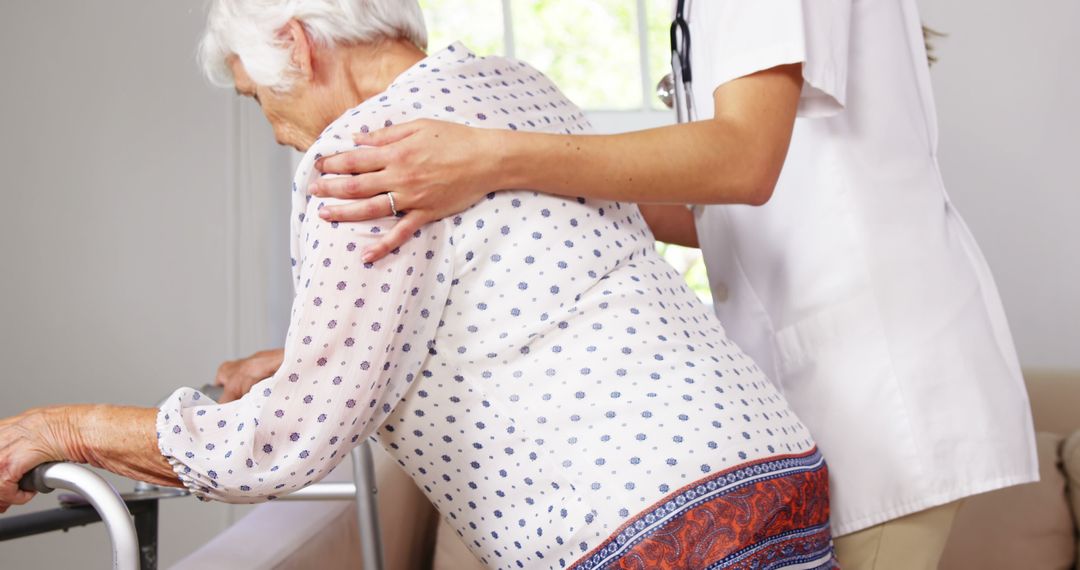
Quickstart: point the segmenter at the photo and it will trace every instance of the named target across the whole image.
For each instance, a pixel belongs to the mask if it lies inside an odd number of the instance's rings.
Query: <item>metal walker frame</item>
[[[10,517],[0,517],[0,541],[4,541],[104,522],[112,544],[113,568],[117,570],[157,570],[157,561],[159,500],[189,496],[188,490],[161,487],[137,482],[134,492],[121,494],[103,478],[88,468],[70,463],[48,463],[39,466],[26,474],[20,482],[21,489],[49,494],[56,489],[72,491],[77,495],[60,495],[61,508]],[[383,570],[384,563],[376,497],[377,489],[370,441],[364,441],[350,452],[355,482],[317,483],[276,499],[282,501],[321,501],[356,500],[362,567],[366,570]],[[220,398],[221,386],[204,386],[201,391],[215,400]]]

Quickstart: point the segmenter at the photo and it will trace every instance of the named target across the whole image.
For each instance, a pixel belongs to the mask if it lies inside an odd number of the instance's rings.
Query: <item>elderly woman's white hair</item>
[[[329,46],[373,42],[384,39],[407,39],[422,49],[427,48],[427,32],[422,13],[417,0],[212,0],[206,31],[199,49],[199,58],[207,77],[215,84],[228,87],[234,83],[226,58],[234,54],[239,57],[247,73],[256,84],[284,91],[291,86],[290,50],[280,40],[279,31],[293,18],[301,23],[313,41]]]

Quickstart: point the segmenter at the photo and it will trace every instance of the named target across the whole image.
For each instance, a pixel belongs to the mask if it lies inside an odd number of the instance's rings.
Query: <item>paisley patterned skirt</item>
[[[631,519],[603,543],[571,566],[571,570],[714,570],[801,570],[836,569],[829,524],[828,470],[820,453],[816,449],[807,454],[767,458],[735,467],[699,480],[677,491]]]

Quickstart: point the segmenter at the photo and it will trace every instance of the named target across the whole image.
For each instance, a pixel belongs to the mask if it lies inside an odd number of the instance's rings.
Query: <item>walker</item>
[[[60,508],[12,517],[0,517],[0,541],[4,541],[104,522],[111,541],[114,570],[157,570],[158,500],[189,496],[188,490],[161,487],[137,481],[133,492],[122,494],[95,472],[83,466],[69,463],[47,463],[37,467],[25,475],[20,482],[21,489],[46,494],[56,489],[71,491],[76,495],[59,495]],[[317,483],[290,494],[281,496],[277,500],[305,501],[356,500],[362,567],[366,570],[382,570],[384,566],[376,499],[376,486],[370,442],[366,441],[350,451],[355,483]],[[221,397],[222,387],[208,385],[201,388],[203,393],[216,400]]]

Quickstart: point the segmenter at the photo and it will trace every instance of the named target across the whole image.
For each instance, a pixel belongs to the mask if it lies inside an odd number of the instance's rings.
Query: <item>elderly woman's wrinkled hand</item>
[[[239,399],[250,390],[252,386],[274,374],[282,364],[284,352],[282,348],[258,352],[246,358],[225,362],[219,367],[214,383],[224,388],[220,403],[226,403]]]
[[[386,217],[390,212],[385,192],[393,192],[395,209],[406,214],[380,241],[364,250],[364,262],[374,262],[400,246],[425,224],[459,213],[481,200],[485,194],[501,189],[492,162],[497,160],[501,131],[473,128],[453,123],[425,119],[389,127],[365,134],[356,134],[354,141],[365,148],[322,158],[315,166],[325,174],[350,174],[354,176],[320,178],[309,190],[315,196],[357,200],[352,203],[322,208],[320,215],[327,221],[357,222]]]
[[[65,460],[66,440],[71,431],[65,427],[69,424],[64,406],[32,409],[20,415],[0,420],[0,513],[5,513],[10,506],[25,504],[34,496],[33,492],[19,490],[19,480],[28,472],[42,463]]]

